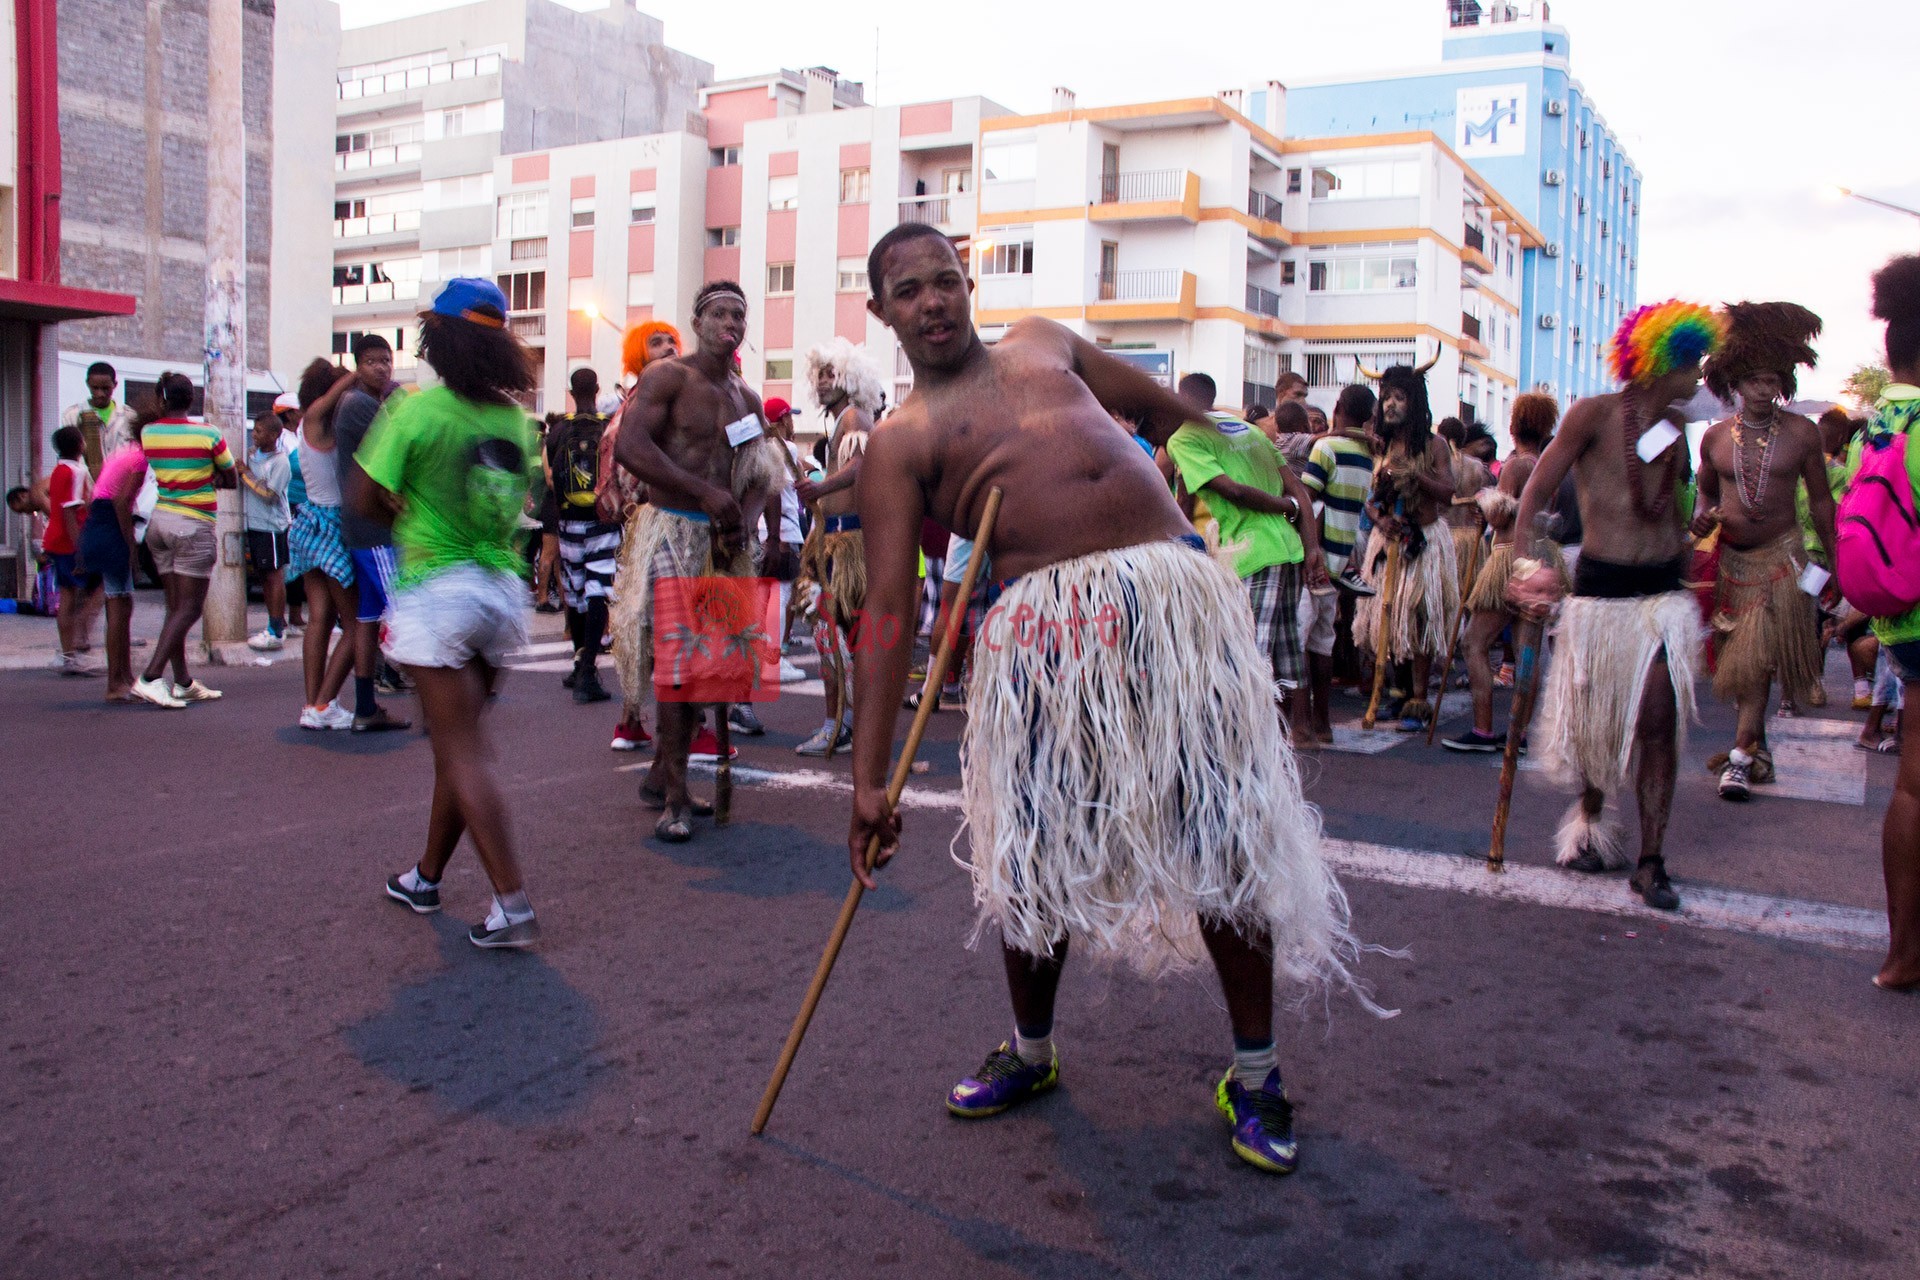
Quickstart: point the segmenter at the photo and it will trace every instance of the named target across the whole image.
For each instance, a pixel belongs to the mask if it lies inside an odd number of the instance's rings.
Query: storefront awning
[[[135,313],[136,298],[129,295],[14,279],[0,278],[0,319],[16,319],[49,323],[109,316],[129,316]]]

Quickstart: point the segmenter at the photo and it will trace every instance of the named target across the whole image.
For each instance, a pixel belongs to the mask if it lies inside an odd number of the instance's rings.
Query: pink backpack
[[[1876,422],[1863,441],[1860,464],[1837,512],[1836,569],[1840,590],[1849,603],[1867,615],[1879,618],[1897,617],[1920,605],[1920,518],[1916,515],[1913,484],[1906,463],[1910,433],[1881,430]]]

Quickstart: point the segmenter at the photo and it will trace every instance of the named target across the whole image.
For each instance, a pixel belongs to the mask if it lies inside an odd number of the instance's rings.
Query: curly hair
[[[1539,393],[1523,393],[1515,398],[1510,414],[1509,431],[1515,444],[1524,444],[1537,449],[1544,446],[1552,436],[1558,417],[1558,405],[1553,396]]]
[[[476,402],[506,405],[518,404],[516,393],[530,392],[537,386],[537,375],[526,347],[508,330],[431,312],[421,315],[418,355],[430,364],[446,386],[462,398]],[[482,306],[475,309],[487,313],[493,309]]]
[[[885,387],[880,370],[862,346],[857,346],[844,337],[837,337],[810,348],[807,358],[809,388],[818,403],[815,382],[821,369],[832,370],[833,385],[847,396],[851,402],[869,414],[877,413],[885,402]]]
[[[1887,323],[1886,349],[1889,365],[1896,368],[1909,368],[1920,361],[1920,255],[1906,255],[1889,260],[1872,278],[1872,315]]]
[[[303,370],[298,380],[297,395],[298,404],[303,412],[324,395],[340,379],[350,376],[346,370],[323,357],[316,357]]]

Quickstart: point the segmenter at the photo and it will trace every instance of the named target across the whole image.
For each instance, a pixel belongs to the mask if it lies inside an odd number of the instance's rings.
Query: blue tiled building
[[[1606,341],[1621,317],[1636,307],[1641,176],[1571,71],[1568,30],[1549,21],[1545,2],[1523,17],[1513,4],[1450,0],[1440,63],[1356,80],[1295,83],[1287,88],[1284,129],[1290,138],[1309,138],[1427,132],[1436,134],[1542,232],[1548,244],[1526,252],[1523,263],[1521,389],[1548,390],[1565,404],[1580,396],[1612,389],[1602,359]]]

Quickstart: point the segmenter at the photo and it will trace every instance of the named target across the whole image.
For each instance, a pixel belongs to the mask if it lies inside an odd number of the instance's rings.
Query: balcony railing
[[[1105,173],[1101,174],[1100,204],[1175,201],[1184,198],[1187,172],[1179,169]]]
[[[420,213],[416,210],[351,218],[334,219],[334,238],[352,238],[418,230],[420,223]]]
[[[511,315],[508,320],[508,328],[511,333],[523,339],[544,336],[546,332],[546,316],[544,312],[526,314]]]
[[[363,284],[334,286],[333,291],[333,304],[339,306],[409,300],[419,297],[419,281],[388,281]]]
[[[1281,294],[1249,283],[1246,287],[1246,309],[1256,315],[1278,318],[1280,314]]]
[[[1482,335],[1482,327],[1479,318],[1463,312],[1461,322],[1462,335],[1466,338],[1480,343]]]
[[[935,225],[945,225],[950,222],[951,206],[951,197],[947,195],[903,197],[900,202],[900,222],[905,223],[921,223]]]
[[[1098,283],[1099,301],[1128,302],[1178,301],[1181,296],[1183,272],[1177,268],[1110,272],[1101,274]]]
[[[1248,212],[1251,217],[1277,223],[1282,221],[1282,200],[1267,193],[1256,190],[1249,190]]]
[[[1467,225],[1464,232],[1464,241],[1467,248],[1485,254],[1485,236],[1481,229],[1475,226]]]
[[[407,163],[415,163],[421,159],[421,143],[413,142],[334,154],[334,160],[336,172],[347,172]]]

